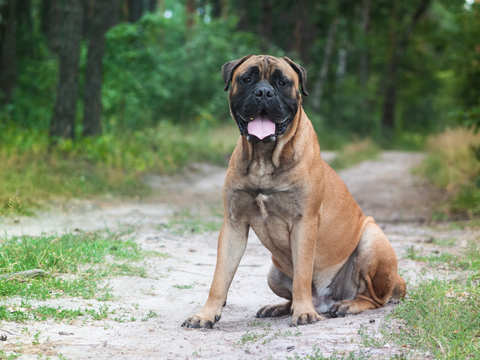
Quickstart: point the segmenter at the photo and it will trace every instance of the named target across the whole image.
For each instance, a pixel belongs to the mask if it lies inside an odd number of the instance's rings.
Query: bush
[[[424,176],[433,184],[438,187],[445,190],[449,198],[444,210],[447,212],[467,212],[472,215],[480,213],[480,164],[477,160],[472,147],[480,142],[480,134],[475,134],[472,130],[468,130],[461,128],[456,129],[449,129],[445,132],[441,134],[428,137],[426,149],[429,155],[418,170]]]

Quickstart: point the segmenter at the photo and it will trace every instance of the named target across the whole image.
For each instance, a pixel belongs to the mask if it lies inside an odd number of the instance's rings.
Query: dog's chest
[[[288,189],[254,188],[237,191],[229,203],[229,207],[236,218],[243,218],[251,227],[264,245],[274,254],[278,249],[286,252],[290,246],[290,233],[296,222],[302,217],[301,194],[298,188],[293,187]]]

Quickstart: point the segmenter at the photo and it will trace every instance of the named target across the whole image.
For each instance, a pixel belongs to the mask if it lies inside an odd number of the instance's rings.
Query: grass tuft
[[[96,298],[101,302],[113,299],[108,286],[99,287],[96,281],[104,277],[125,275],[147,277],[146,270],[138,264],[146,255],[150,256],[151,252],[146,253],[131,239],[125,239],[125,232],[112,233],[106,230],[86,233],[72,234],[66,234],[62,236],[50,236],[32,237],[28,236],[0,238],[0,276],[9,275],[0,280],[0,298],[20,296],[23,300],[33,298],[42,300],[67,296],[72,296],[86,298]],[[20,278],[14,274],[33,269],[39,269],[47,272],[48,276],[32,278]]]
[[[378,156],[381,150],[371,139],[368,138],[363,140],[354,142],[346,146],[340,150],[338,154],[334,159],[331,164],[332,168],[336,170],[347,168],[368,159],[373,159]]]
[[[412,252],[411,256],[427,262],[429,266],[451,270],[458,275],[455,280],[426,280],[410,290],[407,299],[399,304],[394,310],[393,318],[402,322],[405,326],[395,326],[395,332],[391,334],[392,341],[404,346],[410,345],[415,348],[431,352],[437,359],[475,359],[480,358],[480,291],[478,287],[480,279],[480,242],[478,238],[471,242],[465,251],[461,255],[442,254],[420,258]]]
[[[430,136],[427,141],[426,149],[428,156],[416,171],[426,178],[434,185],[439,188],[444,189],[449,200],[444,204],[443,213],[467,213],[471,216],[480,213],[480,163],[472,150],[472,146],[480,144],[480,133],[475,134],[472,130],[461,128],[457,129],[449,129],[445,132],[438,135]]]

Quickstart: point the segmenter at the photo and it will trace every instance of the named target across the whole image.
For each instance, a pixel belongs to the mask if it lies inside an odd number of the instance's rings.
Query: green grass
[[[22,355],[20,354],[8,354],[6,353],[2,350],[0,350],[0,360],[13,360],[18,358]]]
[[[88,233],[66,234],[62,236],[20,237],[5,237],[0,239],[0,276],[35,269],[40,269],[47,272],[48,276],[22,279],[1,279],[0,299],[17,296],[27,299],[33,298],[43,300],[67,296],[72,296],[84,298],[96,298],[101,301],[112,299],[111,288],[107,286],[98,287],[97,280],[109,276],[147,276],[146,271],[140,263],[146,256],[152,256],[152,252],[145,252],[141,250],[140,246],[131,239],[124,239],[128,234],[121,232],[97,231]],[[167,257],[168,254],[158,253],[158,257]]]
[[[11,321],[21,323],[25,323],[31,321],[44,321],[52,319],[57,322],[60,322],[66,320],[74,320],[81,318],[84,320],[100,321],[109,317],[109,310],[107,306],[102,306],[99,310],[84,308],[86,309],[65,309],[60,306],[56,307],[45,305],[34,307],[29,302],[22,301],[20,306],[15,307],[11,306],[3,305],[0,306],[0,321]]]
[[[99,137],[62,141],[54,148],[50,147],[47,133],[29,129],[21,129],[12,125],[0,125],[0,163],[2,167],[0,174],[0,213],[10,211],[8,204],[12,196],[19,197],[28,213],[53,198],[89,197],[109,194],[123,196],[147,196],[151,191],[143,182],[143,175],[149,173],[166,174],[176,172],[188,163],[197,162],[208,162],[225,165],[235,145],[239,135],[234,125],[218,127],[202,122],[185,125],[177,125],[167,122],[160,122],[157,127],[136,131],[128,131],[106,134]]]
[[[241,338],[236,344],[242,346],[250,342],[255,342],[259,341],[263,339],[262,344],[263,345],[267,344],[273,340],[280,337],[286,338],[287,337],[299,336],[303,334],[299,330],[293,331],[289,330],[285,331],[279,330],[272,334],[271,323],[257,322],[247,324],[250,326],[256,326],[258,325],[262,327],[264,332],[263,333],[259,333],[248,330],[245,334],[243,334]]]
[[[336,170],[347,168],[363,161],[376,158],[381,151],[381,150],[372,140],[367,138],[361,141],[357,141],[345,146],[339,151],[337,155],[333,160],[331,164],[332,168]]]
[[[440,266],[445,269],[450,270],[455,270],[459,271],[466,270],[478,272],[480,277],[480,242],[478,238],[469,242],[465,250],[459,254],[454,254],[446,252],[442,252],[437,254],[432,254],[421,256],[418,253],[414,251],[413,246],[407,250],[407,258],[425,262],[433,267]]]
[[[480,293],[478,289],[477,281],[470,279],[465,280],[451,281],[436,280],[423,282],[409,292],[409,297],[398,305],[393,314],[394,318],[403,321],[406,326],[401,326],[393,338],[396,343],[430,351],[437,359],[475,359],[480,358]]]
[[[313,353],[312,354],[300,357],[298,354],[295,354],[293,358],[291,357],[287,357],[288,360],[362,360],[370,358],[370,355],[364,354],[364,352],[354,353],[356,352],[352,351],[347,354],[342,354],[336,350],[333,352],[331,356],[327,356],[323,355],[321,348],[315,345],[313,348]]]
[[[193,285],[181,285],[175,284],[177,285],[173,285],[174,288],[181,289],[192,289],[193,287]]]
[[[413,348],[431,352],[436,359],[475,359],[480,358],[480,290],[478,286],[480,278],[480,242],[478,238],[471,242],[463,253],[456,255],[445,253],[421,257],[415,254],[411,254],[414,259],[426,261],[429,267],[446,269],[458,275],[454,280],[426,280],[409,290],[407,298],[396,307],[392,317],[397,325],[392,327],[394,334],[389,329],[384,333],[393,341],[402,346],[409,345]],[[404,325],[399,327],[398,322]]]
[[[453,214],[459,214],[468,215],[471,219],[480,214],[480,163],[472,150],[472,146],[480,144],[480,134],[476,134],[469,130],[459,128],[454,130],[450,129],[439,135],[430,136],[427,141],[426,150],[428,155],[421,165],[414,171],[422,175],[434,185],[444,191],[446,199],[439,207],[438,212],[448,217]]]

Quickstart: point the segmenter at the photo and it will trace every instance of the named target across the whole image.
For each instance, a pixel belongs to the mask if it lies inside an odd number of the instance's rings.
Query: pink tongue
[[[263,115],[261,114],[248,123],[248,133],[255,136],[261,140],[270,135],[275,135],[275,122],[271,121],[268,115]]]

